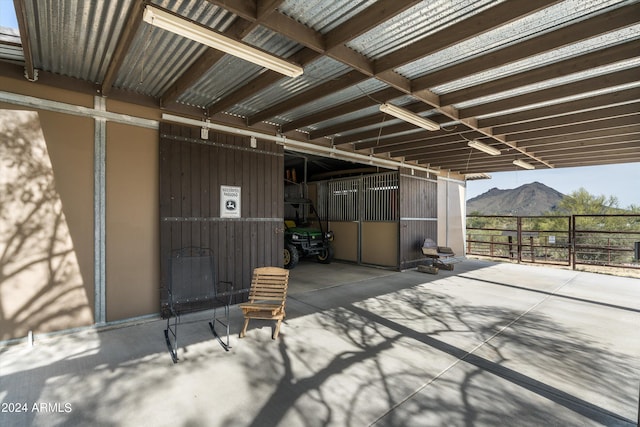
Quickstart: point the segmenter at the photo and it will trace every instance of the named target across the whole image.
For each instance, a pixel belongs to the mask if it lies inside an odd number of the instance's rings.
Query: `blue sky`
[[[522,170],[509,172],[491,173],[492,180],[467,181],[467,199],[473,198],[495,187],[502,189],[512,189],[522,185],[538,181],[564,194],[569,194],[581,188],[585,188],[590,194],[597,196],[601,195],[617,197],[621,208],[625,208],[633,204],[640,207],[640,163],[627,163],[629,164],[550,169]]]
[[[2,27],[17,28],[17,23],[13,4],[13,0],[0,0],[0,26]]]

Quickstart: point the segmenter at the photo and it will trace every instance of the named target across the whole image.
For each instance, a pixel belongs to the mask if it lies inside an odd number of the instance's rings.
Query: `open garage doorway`
[[[285,199],[307,198],[313,201],[318,216],[324,224],[324,230],[330,231],[333,239],[332,244],[335,260],[394,269],[408,268],[423,260],[418,248],[426,237],[437,239],[437,178],[415,171],[391,170],[380,167],[355,163],[327,157],[285,151]],[[285,219],[289,213],[285,207]]]
[[[351,162],[334,158],[294,152],[285,152],[285,197],[284,204],[285,226],[285,267],[294,268],[300,260],[315,258],[319,263],[328,264],[334,260],[362,263],[362,245],[366,240],[363,236],[363,219],[359,215],[359,210],[353,204],[359,197],[357,188],[341,190],[341,182],[363,179],[381,174],[391,174],[397,178],[397,172],[379,167]],[[387,246],[391,243],[393,254],[390,262],[370,263],[376,265],[395,266],[397,257],[397,218],[391,218],[390,222],[384,226],[391,229],[391,238],[387,240]],[[387,200],[375,207],[377,211],[386,211],[392,206],[397,206],[397,197],[393,197],[391,201]]]

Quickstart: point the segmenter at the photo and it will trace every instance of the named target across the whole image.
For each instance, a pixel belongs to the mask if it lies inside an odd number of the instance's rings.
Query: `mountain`
[[[477,212],[484,215],[539,215],[556,210],[559,202],[565,195],[539,182],[534,182],[512,189],[501,190],[497,188],[493,188],[486,192],[467,201],[467,214]]]

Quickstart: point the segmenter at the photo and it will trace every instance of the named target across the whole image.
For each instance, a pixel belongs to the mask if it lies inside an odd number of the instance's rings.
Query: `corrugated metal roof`
[[[319,129],[325,128],[341,124],[349,121],[358,119],[369,116],[378,112],[379,112],[378,106],[372,106],[353,112],[344,114],[338,117],[316,123],[310,126],[303,128],[304,131],[310,132],[314,130]]]
[[[364,142],[377,141],[381,141],[387,138],[392,138],[410,135],[415,135],[417,140],[421,139],[428,135],[429,131],[418,127],[404,131],[397,132],[392,135],[382,135],[374,137],[369,138],[365,138],[354,140],[353,143]],[[382,122],[383,126],[389,123],[385,122]],[[348,135],[352,132],[346,133],[346,132],[342,135]]]
[[[640,88],[640,82],[635,82],[622,85],[618,85],[602,89],[582,93],[575,95],[554,99],[550,101],[542,102],[506,110],[500,111],[494,113],[476,116],[478,120],[519,112],[535,108],[543,107],[582,99],[586,99],[602,95],[621,91],[634,88]],[[576,112],[574,111],[567,111],[567,114]]]
[[[25,0],[24,4],[26,12],[34,66],[38,69],[93,82],[101,81],[106,71],[106,59],[110,57],[115,47],[132,0],[117,0],[94,2],[79,0]]]
[[[583,80],[589,78],[605,75],[614,72],[639,66],[640,64],[640,58],[634,58],[605,66],[593,68],[587,71],[575,73],[565,76],[544,81],[529,85],[525,85],[513,90],[505,91],[478,98],[454,105],[454,108],[463,109],[524,94],[555,87],[560,87],[566,84]]]
[[[477,36],[398,68],[396,72],[410,79],[414,79],[438,70],[488,53],[565,26],[605,12],[613,5],[617,7],[634,1],[621,2],[617,0],[567,0],[540,11],[529,15]]]
[[[144,23],[132,43],[129,52],[125,58],[122,69],[113,85],[143,94],[157,97],[161,96],[180,75],[178,70],[182,67],[189,67],[207,48],[197,43],[172,34]],[[160,74],[154,70],[164,70]]]
[[[388,86],[374,78],[372,78],[348,88],[328,95],[320,99],[314,100],[314,103],[305,104],[300,107],[281,115],[282,119],[288,122],[296,120],[298,118],[321,111],[334,106],[348,103],[348,102],[366,95],[369,95]]]
[[[264,68],[230,55],[226,55],[218,62],[195,84],[187,90],[178,98],[178,102],[201,107],[207,107],[236,90],[266,71]],[[283,36],[268,30],[261,26],[259,26],[242,40],[247,43],[284,58],[289,57],[300,48],[299,44]],[[229,76],[224,79],[216,78],[222,74]]]
[[[640,39],[640,24],[609,33],[567,46],[548,52],[530,57],[504,66],[498,67],[468,76],[464,78],[431,88],[431,91],[439,95],[448,93],[484,83],[514,74],[549,65],[584,54],[611,47],[619,44],[623,42]]]
[[[426,0],[418,4],[349,42],[346,46],[372,59],[377,59],[407,45],[418,41],[432,34],[482,11],[505,0],[460,0],[456,1],[446,0]]]
[[[182,70],[189,67],[208,47],[143,22],[140,27],[133,41],[116,80],[114,86],[123,88],[147,95],[158,97],[162,95],[177,79],[182,74]],[[208,26],[217,31],[224,31],[233,21],[236,16],[211,4],[194,1],[178,3],[174,0],[156,1],[156,4]],[[154,70],[163,70],[155,73]]]
[[[296,78],[289,78],[285,77],[275,84],[238,104],[228,110],[227,113],[242,117],[248,117],[255,114],[260,111],[323,83],[331,79],[335,79],[345,74],[349,71],[349,67],[339,62],[327,57],[322,57],[306,66],[303,75]],[[287,120],[279,116],[274,118],[271,122],[277,124],[282,124],[287,122]]]
[[[24,57],[23,50],[21,46],[21,41],[18,29],[4,27],[0,27],[0,60],[3,60],[11,62],[24,63]]]
[[[515,141],[512,149],[525,152],[531,145],[532,160],[550,167],[588,164],[603,161],[599,148],[589,140],[578,149],[564,143],[564,132],[585,132],[596,129],[610,117],[622,117],[620,135],[611,130],[597,134],[616,139],[608,143],[609,162],[623,162],[640,155],[626,123],[634,123],[640,83],[623,85],[635,79],[631,72],[613,73],[639,65],[638,55],[630,51],[640,37],[640,0],[562,0],[545,7],[521,0],[518,18],[513,18],[515,0],[424,0],[396,14],[395,3],[370,0],[289,0],[261,3],[262,16],[241,13],[243,2],[216,0],[151,0],[154,4],[222,32],[235,22],[238,30],[252,29],[244,41],[285,58],[300,51],[306,72],[298,78],[279,77],[273,85],[256,79],[265,69],[225,54],[207,70],[190,68],[209,48],[141,22],[129,44],[120,38],[135,0],[23,0],[35,63],[45,83],[68,88],[71,81],[59,75],[74,77],[82,81],[120,88],[109,96],[129,102],[157,103],[178,114],[202,115],[202,109],[220,101],[230,106],[225,113],[277,125],[307,123],[301,130],[314,139],[327,134],[339,145],[369,140],[353,147],[363,151],[376,144],[376,155],[398,155],[398,144],[409,141],[410,161],[427,162],[452,171],[481,172],[512,168],[509,158],[478,156],[470,161],[465,141],[452,141],[447,131],[428,132],[406,125],[396,128],[409,131],[392,133],[390,125],[403,122],[380,114],[377,105],[354,111],[352,101],[379,90],[394,87],[383,95],[399,106],[420,101],[415,111],[430,110],[433,101],[426,88],[442,96],[442,105],[420,115],[438,114],[438,121],[450,120],[444,127],[455,133],[463,129],[473,130],[503,146],[506,141],[491,135],[498,128],[509,141]],[[308,35],[318,41],[331,30],[355,17],[356,23],[370,22],[371,30],[325,53],[304,41]],[[396,61],[396,55],[386,56],[414,43],[424,44],[427,36],[445,35],[450,46],[422,58],[422,49],[408,50],[398,71],[406,80],[390,73],[379,72],[373,78],[367,71]],[[485,22],[474,37],[453,32],[450,26],[493,11],[500,22]],[[0,43],[0,57],[9,76],[19,76],[22,69],[6,60],[15,53],[21,55],[19,46]],[[522,105],[521,95],[551,87],[539,99],[575,94],[533,105]],[[103,81],[118,44],[125,52],[113,81]],[[555,42],[545,45],[555,31],[571,25],[573,37],[560,49]],[[537,127],[539,136],[550,136],[550,144],[532,145],[517,136]],[[424,86],[430,72],[441,71],[433,79],[442,82],[449,66],[464,65],[450,70],[457,80],[430,87]],[[561,91],[561,86],[591,78],[596,79],[596,87],[615,85],[606,89],[577,94],[590,88],[575,84]],[[521,113],[513,116],[495,112],[491,101],[501,100]],[[604,53],[593,62],[603,65],[586,71],[580,55]],[[334,82],[346,74],[360,83],[347,88]],[[421,138],[439,142],[446,150],[412,143]],[[573,113],[583,110],[589,119],[584,119],[554,104],[576,99],[566,107]],[[464,90],[482,83],[491,83],[492,96],[484,96],[483,88]],[[253,91],[240,101],[230,95],[243,87]],[[492,69],[470,67],[468,61],[475,58]],[[239,122],[220,115],[216,119],[234,126]],[[575,59],[560,72],[558,63]],[[412,87],[413,95],[397,96]],[[286,24],[286,15],[300,24]],[[571,75],[558,76],[575,66]],[[181,84],[174,92],[172,84],[179,80]],[[291,125],[280,131],[293,132]],[[497,51],[512,46],[502,55]],[[576,157],[560,154],[576,152]],[[600,35],[586,40],[587,34]],[[634,55],[635,60],[621,61]],[[454,96],[443,96],[458,91]]]
[[[299,22],[323,34],[338,26],[376,2],[376,0],[352,0],[348,1],[328,0],[287,0],[277,8],[280,12],[295,19]]]

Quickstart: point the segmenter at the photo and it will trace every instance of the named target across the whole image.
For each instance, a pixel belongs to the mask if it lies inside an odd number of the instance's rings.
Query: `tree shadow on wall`
[[[37,112],[0,110],[0,216],[0,340],[24,337],[29,331],[44,332],[92,323],[92,316],[68,225],[64,216],[62,202],[56,189],[53,171]]]
[[[607,425],[632,425],[633,421],[609,408],[605,408],[595,396],[608,395],[611,406],[635,407],[636,375],[621,376],[621,372],[638,373],[627,355],[603,348],[585,335],[578,335],[543,315],[530,312],[521,318],[522,312],[497,306],[477,306],[431,289],[416,287],[304,316],[289,322],[305,322],[305,327],[297,327],[305,337],[296,338],[283,335],[277,345],[262,345],[242,361],[247,372],[251,372],[249,401],[260,402],[250,422],[245,414],[225,419],[223,425],[282,426],[294,423],[307,426],[412,425],[568,425],[579,419]],[[454,372],[441,374],[453,358],[459,359]],[[487,341],[482,352],[470,352],[474,345]],[[573,391],[583,387],[588,390],[577,395]],[[465,348],[453,343],[465,342]]]

